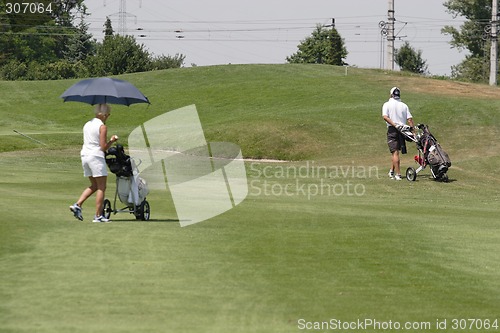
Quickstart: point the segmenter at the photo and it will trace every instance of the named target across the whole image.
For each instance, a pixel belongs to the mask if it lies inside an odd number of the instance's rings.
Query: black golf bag
[[[133,171],[131,163],[130,156],[125,154],[123,146],[118,143],[115,147],[111,147],[106,154],[106,162],[111,172],[115,174],[119,177],[129,177],[133,175]]]
[[[426,162],[430,165],[431,171],[435,179],[447,181],[447,173],[448,169],[451,165],[451,161],[447,153],[445,152],[437,141],[437,140],[430,132],[427,125],[419,124],[418,127],[422,132],[419,139],[416,144],[418,149],[423,153],[423,156]]]
[[[415,162],[420,166],[416,169],[410,166],[406,171],[406,178],[410,181],[415,181],[418,173],[424,169],[429,165],[431,170],[432,175],[435,180],[447,182],[448,178],[447,172],[451,165],[451,161],[447,153],[443,150],[435,137],[431,134],[427,125],[421,124],[416,125],[416,131],[410,127],[402,124],[398,129],[404,136],[407,140],[415,142],[418,150],[418,155],[415,156]]]

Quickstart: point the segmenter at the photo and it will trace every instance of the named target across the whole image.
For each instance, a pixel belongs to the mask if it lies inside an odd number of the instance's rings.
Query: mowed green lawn
[[[500,90],[491,87],[433,80],[380,71],[348,69],[324,66],[260,65],[234,65],[174,70],[123,76],[141,89],[152,101],[152,106],[115,107],[108,123],[111,133],[117,133],[125,144],[131,129],[164,112],[195,103],[208,140],[238,143],[245,157],[257,159],[246,161],[249,190],[246,200],[235,208],[209,220],[181,229],[168,191],[155,190],[148,196],[152,214],[150,222],[136,222],[131,214],[112,215],[113,223],[91,224],[93,197],[84,207],[84,223],[74,219],[68,209],[86,185],[78,155],[83,123],[92,116],[91,107],[76,103],[64,103],[57,97],[75,81],[39,82],[0,82],[0,298],[0,332],[346,332],[389,332],[406,323],[418,328],[408,332],[435,332],[441,322],[440,332],[500,332],[500,164]],[[417,121],[427,123],[453,161],[449,184],[432,181],[429,169],[419,174],[416,182],[389,180],[387,176],[389,157],[385,143],[385,126],[380,117],[381,107],[393,85],[399,86]],[[380,325],[336,330],[339,320],[348,324],[368,319]],[[411,144],[402,164],[411,167],[415,147]],[[44,147],[13,132],[13,128],[43,142]],[[114,175],[109,176],[108,197],[115,195]],[[287,162],[265,162],[258,158],[279,159]]]

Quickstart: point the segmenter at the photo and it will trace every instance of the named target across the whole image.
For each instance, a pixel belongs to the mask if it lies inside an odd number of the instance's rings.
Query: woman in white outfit
[[[109,149],[112,144],[118,140],[118,136],[114,134],[108,142],[107,137],[107,128],[105,123],[110,114],[111,109],[109,105],[105,104],[98,104],[95,108],[95,117],[84,125],[83,130],[83,136],[84,142],[81,151],[81,159],[84,172],[84,176],[89,178],[91,185],[84,190],[76,203],[69,207],[76,219],[83,220],[82,212],[81,208],[83,204],[92,194],[96,193],[96,209],[93,222],[106,222],[110,221],[103,216],[103,205],[107,181],[107,167],[105,159],[105,152]]]

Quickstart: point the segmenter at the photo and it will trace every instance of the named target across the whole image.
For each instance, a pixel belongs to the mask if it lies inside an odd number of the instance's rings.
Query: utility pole
[[[497,33],[498,25],[497,27],[498,21],[497,23],[498,17],[498,0],[492,0],[492,9],[491,30],[491,34],[490,41],[491,39],[490,62],[490,73],[489,84],[492,86],[496,86],[497,84],[498,48],[498,42]]]
[[[394,70],[394,65],[395,51],[394,47],[395,35],[394,30],[395,32],[395,19],[394,0],[388,0],[389,7],[388,12],[388,26],[387,33],[388,31],[387,38],[388,43],[387,50],[387,60],[386,69],[390,70]]]
[[[120,35],[125,36],[127,33],[127,18],[130,17],[134,17],[136,21],[137,19],[136,15],[131,14],[126,11],[126,0],[120,0],[119,7],[119,11],[120,12],[109,15],[110,16],[118,16],[118,26],[117,33]],[[142,7],[142,0],[140,0],[140,7]],[[106,6],[106,4],[105,0],[104,1],[104,6]]]
[[[328,27],[335,28],[335,18],[332,18],[331,20],[331,24],[325,25],[324,26],[324,27]]]
[[[118,15],[119,17],[118,33],[123,36],[124,35],[125,35],[127,30],[126,27],[126,0],[120,0],[119,11]]]

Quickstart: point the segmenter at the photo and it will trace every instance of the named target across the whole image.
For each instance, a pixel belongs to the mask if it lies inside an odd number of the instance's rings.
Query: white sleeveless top
[[[93,118],[93,119],[89,121],[84,125],[83,130],[83,136],[84,142],[81,151],[81,156],[92,156],[105,157],[104,153],[101,149],[99,141],[100,135],[99,136],[100,131],[100,127],[104,124],[101,120],[97,118]]]

